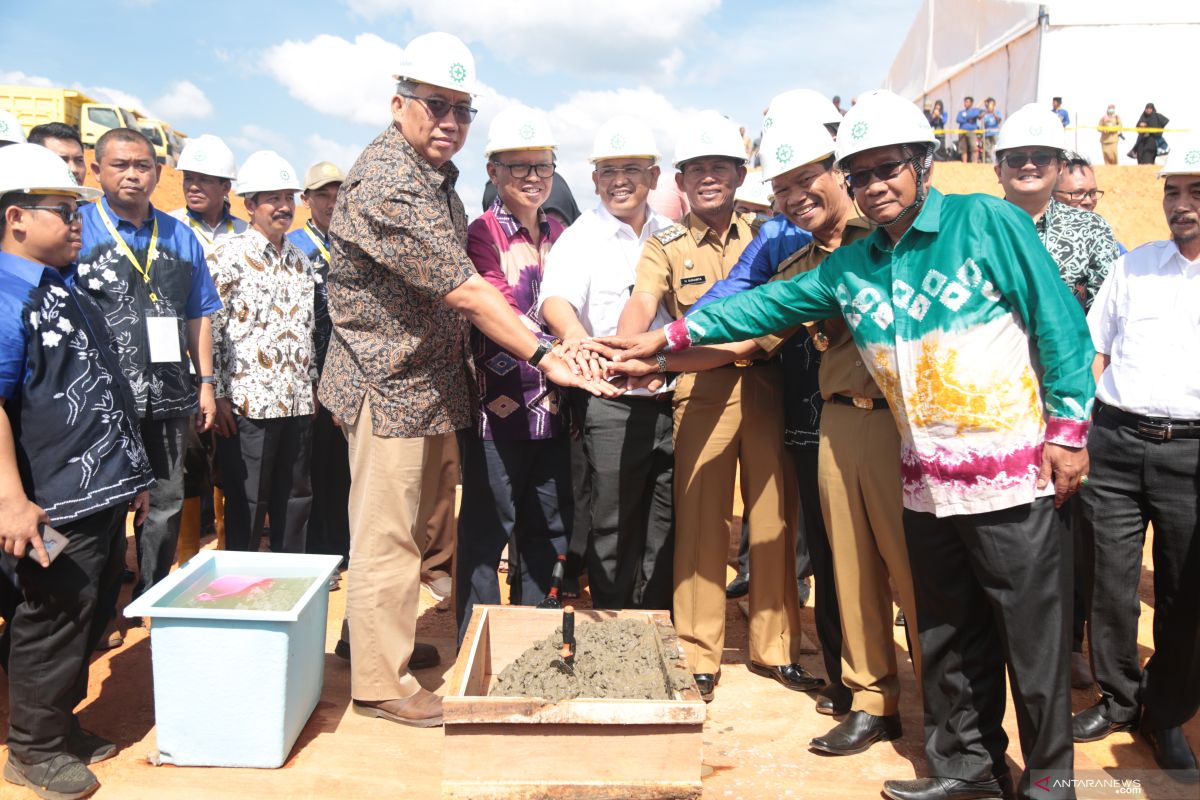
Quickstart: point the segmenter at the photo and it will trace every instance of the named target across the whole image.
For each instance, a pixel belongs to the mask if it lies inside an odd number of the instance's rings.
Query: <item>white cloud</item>
[[[330,161],[346,172],[351,168],[364,148],[362,145],[350,144],[343,144],[314,133],[309,135],[305,141],[310,151],[309,160],[304,165],[296,164],[297,169],[304,173],[311,164],[321,161]]]
[[[42,76],[29,75],[20,71],[0,71],[0,83],[7,84],[42,87],[50,87],[56,85],[50,79]]]
[[[244,151],[255,151],[263,149],[269,149],[281,152],[289,148],[290,142],[282,133],[251,123],[241,125],[237,135],[227,137],[227,142]]]
[[[718,9],[721,0],[599,0],[523,0],[518,6],[487,0],[463,0],[435,3],[424,0],[345,0],[351,9],[369,18],[407,12],[421,29],[452,31],[470,43],[482,43],[497,57],[545,73],[567,70],[592,77],[598,74],[657,76],[660,60],[671,57],[679,42],[687,39],[706,16]]]
[[[155,108],[169,121],[180,119],[202,119],[210,117],[214,111],[213,106],[201,88],[189,81],[181,80],[172,84],[166,93],[155,101]]]
[[[290,95],[316,110],[332,116],[382,128],[390,118],[389,102],[395,84],[392,78],[402,60],[403,48],[370,33],[357,36],[352,42],[337,36],[322,34],[309,41],[286,41],[267,50],[265,56],[266,70],[287,89]]]

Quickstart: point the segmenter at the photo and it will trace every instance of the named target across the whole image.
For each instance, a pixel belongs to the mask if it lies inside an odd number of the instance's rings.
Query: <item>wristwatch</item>
[[[216,385],[215,376],[211,375],[202,375],[198,376],[194,376],[194,381],[198,383],[203,384]]]
[[[546,340],[540,340],[536,350],[526,362],[531,366],[536,367],[544,357],[548,353],[561,342],[558,338]]]
[[[664,374],[668,371],[667,366],[667,357],[666,353],[660,351],[655,354],[655,358],[658,368],[657,373]]]

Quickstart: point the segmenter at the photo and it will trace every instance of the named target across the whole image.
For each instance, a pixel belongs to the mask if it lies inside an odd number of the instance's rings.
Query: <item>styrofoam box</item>
[[[320,697],[323,679],[329,577],[342,560],[337,556],[215,551],[202,552],[125,608],[126,617],[150,617],[158,762],[178,765],[276,768],[283,764]],[[196,582],[233,574],[267,578],[312,577],[314,582],[290,610],[269,612],[169,607],[171,603]]]

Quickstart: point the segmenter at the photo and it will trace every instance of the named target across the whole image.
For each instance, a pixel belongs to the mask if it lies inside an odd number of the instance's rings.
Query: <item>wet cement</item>
[[[661,641],[653,624],[633,619],[612,619],[594,623],[576,623],[575,632],[577,654],[572,668],[564,662],[559,652],[562,643],[560,627],[550,636],[527,650],[497,675],[489,693],[493,696],[542,698],[554,702],[578,698],[669,700],[691,683],[691,676],[683,666],[672,663],[665,666]]]

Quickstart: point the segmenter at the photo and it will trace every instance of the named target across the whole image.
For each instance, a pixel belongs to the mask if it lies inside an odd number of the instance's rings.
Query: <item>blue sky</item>
[[[484,178],[482,150],[491,116],[514,101],[546,110],[560,142],[558,161],[582,208],[593,205],[586,155],[595,126],[617,112],[639,115],[655,126],[661,150],[668,155],[682,114],[712,107],[743,124],[756,136],[761,112],[774,93],[807,86],[844,99],[880,86],[921,0],[764,1],[676,0],[301,0],[292,2],[112,0],[88,3],[5,3],[0,31],[0,82],[80,87],[99,99],[123,99],[164,118],[191,136],[212,132],[226,139],[240,161],[256,148],[276,149],[302,171],[313,161],[328,159],[348,169],[358,151],[388,123],[392,75],[409,38],[432,29],[459,34],[473,49],[480,78],[492,91],[475,102],[481,112],[456,163],[464,170],[459,189],[472,215],[476,214]]]

